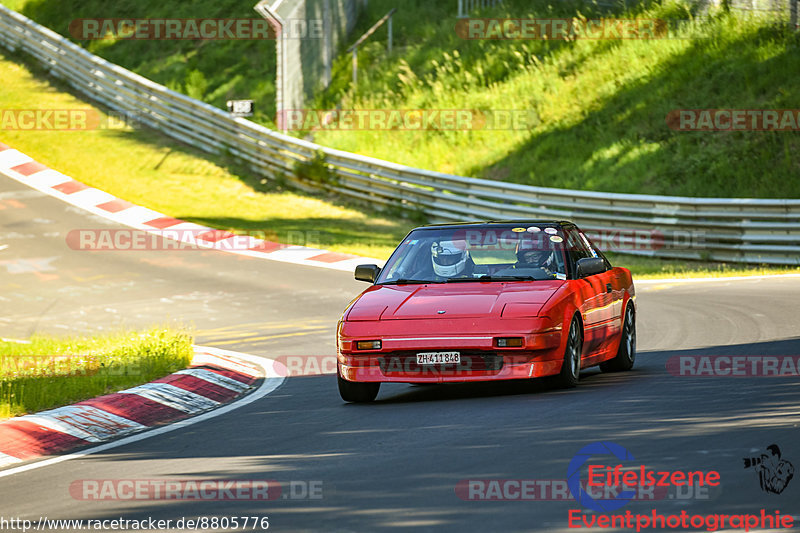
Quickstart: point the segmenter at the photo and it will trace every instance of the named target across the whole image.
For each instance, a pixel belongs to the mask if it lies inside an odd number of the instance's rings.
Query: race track
[[[778,443],[785,458],[800,466],[800,384],[797,377],[686,378],[668,374],[665,361],[675,355],[800,355],[800,278],[697,283],[649,283],[638,286],[638,361],[633,373],[602,374],[594,368],[583,373],[577,390],[553,390],[540,383],[480,384],[423,387],[384,385],[375,405],[345,405],[339,398],[334,376],[291,377],[276,391],[225,416],[105,452],[0,478],[0,516],[32,519],[177,518],[204,516],[269,516],[271,531],[567,531],[569,510],[581,508],[575,501],[464,501],[455,494],[458,481],[476,479],[564,480],[570,460],[580,448],[595,441],[613,441],[627,448],[639,463],[658,470],[717,470],[722,486],[706,498],[629,502],[631,512],[756,513],[761,509],[799,516],[800,480],[794,479],[781,495],[762,492],[756,473],[742,467],[742,457],[759,455],[767,445]],[[0,176],[0,244],[9,246],[0,252],[0,329],[3,337],[25,337],[36,331],[63,334],[172,322],[194,326],[198,343],[272,358],[286,355],[333,356],[336,319],[348,303],[364,286],[347,273],[268,261],[211,251],[93,252],[71,250],[64,241],[68,230],[113,228],[117,226]],[[311,500],[243,501],[83,501],[71,497],[70,484],[84,479],[261,479],[322,482],[323,498]]]

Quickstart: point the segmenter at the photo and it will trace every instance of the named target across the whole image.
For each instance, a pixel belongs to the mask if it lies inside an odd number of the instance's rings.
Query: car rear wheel
[[[632,304],[628,304],[624,318],[619,348],[616,356],[612,359],[604,362],[600,364],[600,369],[605,372],[615,372],[631,370],[634,365],[636,352],[636,337],[635,318]]]
[[[580,364],[583,338],[582,329],[578,318],[574,317],[571,323],[564,355],[564,359],[560,373],[557,377],[556,383],[563,388],[570,388],[575,387],[578,383],[580,371]]]
[[[374,401],[378,394],[380,387],[380,383],[369,383],[351,382],[344,379],[337,372],[338,388],[342,399],[347,402],[358,403],[366,403]]]

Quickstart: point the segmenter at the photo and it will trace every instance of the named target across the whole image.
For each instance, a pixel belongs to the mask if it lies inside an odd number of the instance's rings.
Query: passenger
[[[553,251],[548,242],[543,238],[522,238],[517,242],[516,251],[517,262],[514,266],[515,269],[532,268],[541,268],[547,270],[552,273],[556,271],[555,259]]]

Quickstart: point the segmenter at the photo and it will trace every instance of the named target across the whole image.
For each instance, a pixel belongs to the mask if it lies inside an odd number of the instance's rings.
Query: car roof
[[[486,227],[506,225],[544,225],[557,226],[574,225],[572,221],[561,220],[525,219],[514,219],[512,220],[498,220],[454,223],[431,224],[414,228],[414,230],[420,230],[444,228],[457,228],[461,227],[468,228],[479,226],[486,226]]]

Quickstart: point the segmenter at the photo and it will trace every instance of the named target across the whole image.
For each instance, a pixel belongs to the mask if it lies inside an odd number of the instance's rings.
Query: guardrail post
[[[388,24],[388,52],[391,53],[393,48],[393,12],[389,15]]]
[[[393,45],[393,16],[397,9],[398,8],[393,8],[377,22],[354,43],[347,51],[353,54],[352,60],[353,66],[353,86],[357,85],[358,76],[357,72],[358,66],[357,51],[359,46],[364,42],[379,28],[384,24],[388,22],[388,51],[391,52]]]
[[[352,55],[353,85],[357,87],[358,77],[358,58],[357,54],[358,48],[354,47],[352,50]]]

